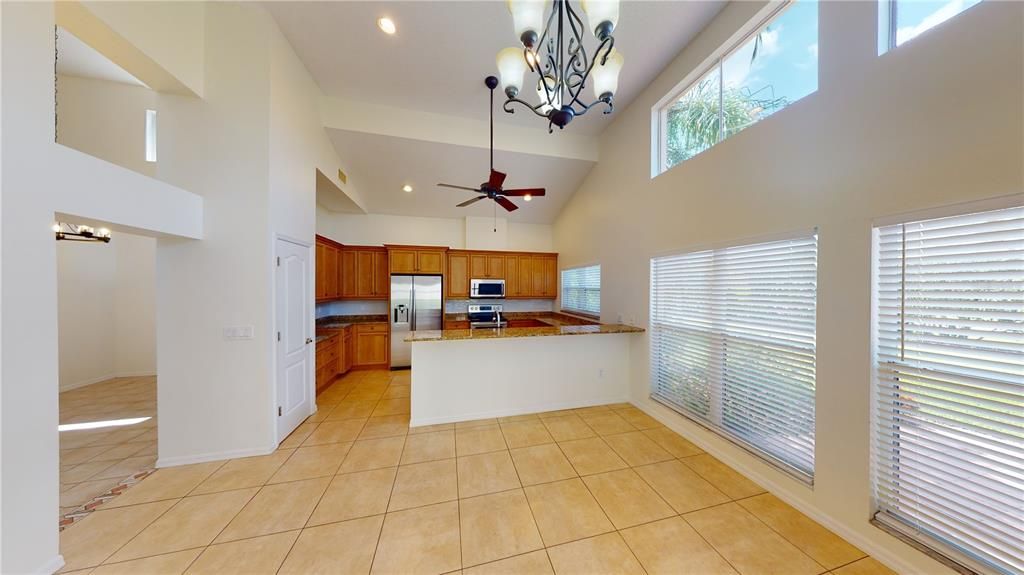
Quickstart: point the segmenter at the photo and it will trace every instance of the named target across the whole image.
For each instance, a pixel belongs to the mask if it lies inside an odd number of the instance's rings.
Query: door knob
[[[307,344],[309,344],[313,342],[313,339],[311,338],[307,338],[305,342]]]

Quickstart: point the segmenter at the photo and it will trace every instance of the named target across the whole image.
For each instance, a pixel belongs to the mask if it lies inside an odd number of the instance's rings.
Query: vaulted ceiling
[[[475,143],[485,146],[488,105],[483,77],[496,73],[495,56],[500,49],[518,44],[505,1],[466,1],[348,2],[270,2],[264,3],[326,96],[341,101],[375,105],[476,122],[481,138]],[[347,126],[327,126],[340,158],[360,181],[360,193],[368,210],[413,215],[462,216],[466,212],[453,207],[459,196],[433,189],[433,182],[456,179],[478,184],[486,174],[486,151],[461,149],[445,136],[444,121],[439,122],[434,143],[429,136],[395,133],[371,135],[372,128],[352,130]],[[623,109],[724,6],[725,1],[622,1],[615,38],[625,61],[616,98],[616,109]],[[546,152],[554,144],[549,141],[533,148],[520,146],[508,154],[510,185],[548,186],[552,196],[532,202],[513,214],[512,221],[551,222],[594,162]],[[523,109],[512,115],[500,111],[501,94],[498,90],[495,108],[498,137],[513,131],[521,142],[526,131],[539,143],[548,138],[586,144],[601,133],[616,116],[596,112],[576,119],[562,132],[547,134],[547,122]],[[414,194],[425,194],[410,202],[406,196],[394,182],[403,179],[416,180]],[[395,20],[398,32],[392,36],[384,35],[375,24],[382,15]]]

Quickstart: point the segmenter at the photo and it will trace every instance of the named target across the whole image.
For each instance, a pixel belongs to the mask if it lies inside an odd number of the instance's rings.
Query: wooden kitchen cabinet
[[[417,268],[417,254],[415,250],[411,249],[391,249],[389,255],[391,260],[390,265],[390,271],[394,274],[412,274],[416,272]]]
[[[390,274],[444,274],[447,248],[408,246],[387,246],[390,259]]]
[[[470,329],[470,322],[467,320],[445,320],[444,323],[444,329],[448,330],[459,329]]]
[[[520,297],[520,292],[519,272],[520,266],[520,256],[516,255],[504,255],[504,269],[506,288],[506,297],[511,298]]]
[[[339,275],[339,295],[341,299],[350,298],[355,298],[357,295],[356,282],[357,275],[356,270],[356,253],[352,250],[343,248],[339,252],[338,277]]]
[[[448,255],[447,261],[446,286],[446,296],[451,299],[469,298],[470,280],[474,278],[493,279],[505,279],[507,299],[554,299],[557,295],[558,276],[557,265],[557,254],[473,251],[461,250],[451,250]]]
[[[448,255],[447,274],[445,280],[447,298],[464,299],[469,297],[469,281],[470,277],[469,268],[470,254],[465,252],[458,251],[450,251]]]
[[[357,368],[376,367],[387,367],[389,363],[389,336],[387,323],[367,323],[352,325],[354,342],[354,357],[352,366]]]
[[[505,256],[501,254],[496,254],[481,252],[470,254],[470,278],[477,278],[500,279],[505,279]]]
[[[341,334],[336,334],[316,344],[315,364],[316,362],[315,381],[315,387],[318,392],[331,383],[339,373],[340,359],[339,354],[341,350],[340,343],[341,339]]]
[[[388,253],[381,248],[353,248],[354,254],[355,279],[354,286],[355,295],[349,299],[387,299],[390,287],[390,280],[388,270]]]
[[[315,296],[318,301],[326,301],[340,298],[339,269],[339,258],[340,250],[339,245],[318,236],[315,245]]]

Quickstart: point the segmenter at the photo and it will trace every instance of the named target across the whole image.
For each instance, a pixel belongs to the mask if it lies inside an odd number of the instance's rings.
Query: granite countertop
[[[362,323],[386,323],[388,320],[388,315],[384,314],[377,314],[373,315],[328,316],[316,320],[316,330],[315,343],[318,344],[337,335],[343,329],[353,324]]]
[[[357,323],[387,323],[389,318],[388,314],[375,314],[371,315],[328,316],[316,320],[316,330],[339,330]]]
[[[468,340],[533,337],[579,335],[613,334],[628,333],[643,333],[644,329],[621,324],[578,324],[572,325],[564,324],[547,327],[463,329],[418,331],[411,332],[405,341],[415,342],[426,341]]]

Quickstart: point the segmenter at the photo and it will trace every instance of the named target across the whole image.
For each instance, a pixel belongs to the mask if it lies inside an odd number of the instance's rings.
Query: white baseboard
[[[617,403],[628,402],[629,398],[621,397],[616,397],[578,402],[564,402],[540,404],[528,407],[515,409],[502,409],[465,414],[458,416],[427,418],[411,418],[409,427],[418,427],[432,425],[501,417],[508,417],[520,415],[586,407]]]
[[[259,448],[245,449],[217,452],[186,456],[170,457],[161,457],[157,459],[155,466],[158,468],[171,467],[199,463],[256,456],[267,455],[274,452],[278,447],[274,445],[264,448]]]
[[[121,372],[104,375],[80,381],[62,385],[58,388],[60,392],[67,391],[117,378],[134,377],[156,376],[156,372]]]
[[[61,569],[65,565],[65,561],[62,555],[57,555],[49,560],[39,568],[31,572],[40,575],[52,575]]]
[[[777,497],[844,539],[848,542],[898,573],[914,573],[920,571],[902,558],[817,508],[789,496],[786,491],[778,482],[763,474],[728,453],[709,445],[699,438],[687,433],[678,421],[650,408],[645,402],[631,402],[649,415],[727,465],[760,485]]]

